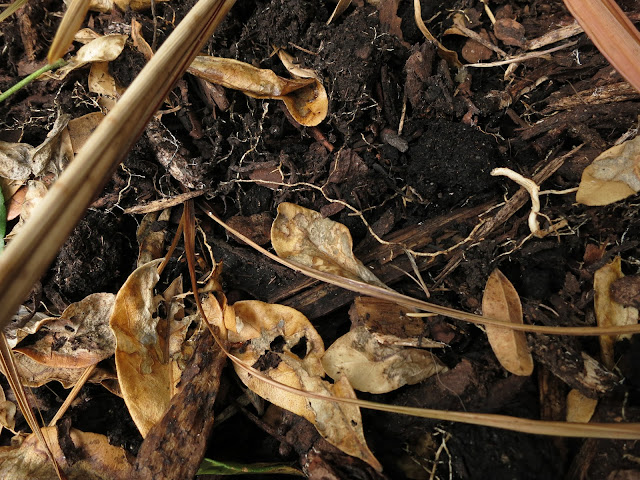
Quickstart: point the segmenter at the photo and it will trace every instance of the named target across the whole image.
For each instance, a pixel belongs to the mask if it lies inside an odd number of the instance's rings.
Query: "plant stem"
[[[52,64],[48,64],[39,69],[26,77],[14,85],[4,92],[0,94],[0,102],[2,102],[22,88],[30,83],[46,72],[63,66],[67,63],[64,59],[60,59]]]

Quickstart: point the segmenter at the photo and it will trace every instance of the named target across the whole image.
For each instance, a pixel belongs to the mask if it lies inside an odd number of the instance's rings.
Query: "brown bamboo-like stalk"
[[[566,6],[590,38],[594,44],[611,64],[636,90],[640,91],[640,33],[614,0],[563,0]]]
[[[53,186],[25,226],[14,238],[0,257],[0,330],[5,327],[34,284],[44,273],[69,234],[116,167],[139,137],[151,117],[236,0],[199,0],[126,91],[113,109],[104,119],[77,156]]]

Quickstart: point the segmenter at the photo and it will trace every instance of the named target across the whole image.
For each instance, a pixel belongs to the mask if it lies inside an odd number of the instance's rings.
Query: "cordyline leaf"
[[[353,390],[345,376],[333,384],[323,381],[324,371],[320,359],[324,351],[323,341],[306,317],[299,312],[289,307],[257,301],[240,301],[229,307],[235,314],[235,320],[231,320],[222,312],[214,313],[215,308],[207,307],[213,314],[207,317],[223,330],[227,330],[229,342],[242,344],[240,348],[231,349],[231,353],[245,364],[252,366],[268,377],[287,386],[331,397],[356,398]],[[260,380],[235,364],[236,372],[246,386],[263,398],[309,420],[328,442],[350,455],[360,458],[380,471],[382,467],[367,447],[363,432],[360,412],[357,406],[328,402],[293,394]],[[212,302],[216,299],[211,294],[202,304]],[[231,321],[235,321],[236,331],[231,328]],[[220,322],[223,317],[228,318],[224,325]]]
[[[56,71],[55,73],[49,74],[49,76],[57,80],[63,79],[72,71],[89,63],[98,62],[108,62],[114,60],[119,56],[123,49],[128,36],[127,35],[113,34],[99,37],[82,46],[66,65]]]
[[[591,206],[600,206],[610,204],[626,198],[640,191],[640,135],[635,138],[622,143],[607,150],[598,156],[583,172],[581,180],[576,196],[576,202]]]
[[[169,349],[166,326],[159,326],[161,319],[155,314],[160,300],[153,292],[159,278],[157,268],[162,260],[154,260],[136,269],[129,277],[117,294],[110,323],[116,338],[115,360],[118,378],[123,397],[134,422],[144,437],[154,424],[161,419],[174,393],[177,380],[173,378],[173,368],[169,356]],[[160,334],[164,328],[165,335]]]
[[[215,84],[241,91],[252,98],[282,100],[290,113],[297,122],[305,126],[316,126],[326,117],[328,109],[328,100],[325,90],[316,77],[287,79],[277,76],[273,71],[266,69],[260,69],[246,63],[231,59],[205,56],[198,56],[194,60],[187,71],[192,74]]]
[[[123,480],[131,477],[132,469],[126,452],[121,448],[110,445],[106,436],[72,429],[67,437],[72,445],[65,445],[65,451],[61,449],[58,433],[56,427],[46,427],[41,430],[50,446],[54,457],[61,466],[69,480]],[[31,479],[46,480],[58,478],[55,473],[47,455],[35,435],[31,433],[18,447],[12,446],[0,447],[0,478],[7,480],[18,480]],[[76,449],[75,455],[67,457],[69,446]]]
[[[610,292],[611,286],[616,280],[625,277],[621,270],[621,258],[618,256],[611,262],[605,265],[596,271],[594,275],[594,305],[597,322],[599,327],[606,327],[637,324],[639,314],[638,309],[631,307],[626,307],[614,301]],[[607,368],[611,369],[615,366],[614,353],[614,343],[623,336],[600,336],[600,341],[602,362]]]
[[[384,287],[383,283],[352,254],[353,242],[348,228],[341,224],[324,217],[319,213],[291,203],[283,202],[278,207],[278,214],[272,225],[271,234],[272,244],[278,256],[313,268],[318,270]]]
[[[493,351],[502,366],[508,371],[516,375],[527,376],[532,373],[534,365],[524,332],[514,330],[493,325],[485,325],[486,333]],[[483,315],[498,319],[506,322],[523,324],[522,308],[519,297],[510,281],[496,268],[490,275],[485,287],[482,304]]]
[[[115,339],[109,327],[109,320],[116,296],[110,293],[96,293],[88,296],[84,299],[68,306],[59,318],[48,318],[39,325],[44,328],[45,333],[32,344],[15,348],[13,350],[28,356],[39,363],[56,368],[84,368],[97,363],[113,355],[115,351]]]
[[[336,381],[342,375],[346,376],[352,386],[356,390],[377,394],[389,392],[408,384],[413,385],[437,373],[444,372],[448,370],[431,352],[419,349],[385,345],[378,342],[364,326],[359,326],[336,340],[327,350],[322,358],[322,364],[327,374]]]

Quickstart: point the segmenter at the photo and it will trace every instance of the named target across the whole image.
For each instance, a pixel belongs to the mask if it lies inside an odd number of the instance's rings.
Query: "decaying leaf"
[[[110,12],[116,7],[123,12],[128,10],[139,11],[146,10],[151,8],[152,0],[90,0],[89,9],[91,10],[105,13]],[[164,2],[169,0],[154,0],[157,2]]]
[[[35,342],[25,346],[19,346],[13,350],[22,353],[42,364],[54,367],[83,368],[93,365],[113,355],[115,348],[115,339],[109,327],[109,320],[116,295],[109,293],[96,293],[88,296],[84,299],[68,306],[59,318],[48,318],[40,324],[42,334]]]
[[[12,402],[6,400],[6,397],[3,390],[0,386],[0,433],[2,430],[2,428],[6,428],[10,430],[10,431],[14,431],[15,427],[15,416],[17,409],[16,405]]]
[[[576,196],[576,202],[590,206],[598,206],[607,205],[626,198],[640,191],[640,135],[632,139],[613,147],[599,155],[583,172],[582,177]]]
[[[328,101],[325,89],[315,76],[302,78],[286,79],[278,76],[271,70],[257,68],[249,64],[232,59],[203,56],[197,56],[187,71],[196,76],[215,84],[241,91],[245,94],[254,98],[282,100],[294,119],[303,126],[316,126],[326,117],[328,109]]]
[[[292,387],[328,396],[355,398],[355,394],[347,379],[342,377],[332,385],[322,379],[324,372],[320,359],[324,352],[323,341],[306,317],[299,312],[289,307],[254,301],[240,301],[225,310],[234,312],[234,318],[221,312],[208,319],[227,331],[230,343],[240,342],[241,347],[232,349],[232,353],[245,363],[252,366],[274,380]],[[309,420],[326,440],[346,453],[362,459],[380,471],[381,466],[367,447],[363,432],[360,412],[358,407],[313,399],[283,391],[256,378],[236,365],[236,371],[241,379],[251,390],[272,403],[295,413]],[[226,320],[224,325],[220,324],[223,316]],[[211,294],[206,300],[211,303]]]
[[[527,376],[532,373],[534,365],[524,332],[491,325],[485,325],[486,333],[493,351],[502,366],[508,371],[516,375]],[[496,268],[490,275],[485,287],[482,304],[483,315],[504,321],[504,322],[523,324],[522,306],[518,295],[512,283]]]
[[[69,480],[109,480],[131,478],[132,471],[130,462],[126,452],[122,448],[113,446],[109,442],[106,436],[71,429],[68,435],[64,433],[59,434],[56,427],[46,427],[41,430],[51,448],[52,453]],[[45,451],[35,435],[31,434],[18,446],[0,447],[0,478],[7,480],[22,480],[26,479],[51,480],[58,478]]]
[[[159,317],[156,311],[162,297],[155,296],[153,290],[159,278],[157,268],[161,260],[154,260],[136,269],[129,277],[117,294],[110,322],[111,327],[116,337],[116,347],[115,356],[117,373],[123,397],[134,422],[144,437],[153,425],[160,420],[169,405],[179,379],[176,375],[170,342],[172,330],[176,329],[180,336],[184,326],[181,321],[178,326],[168,325],[168,319]],[[179,311],[169,305],[167,309],[169,315],[180,316]],[[167,297],[173,297],[173,293],[169,293]]]
[[[634,307],[625,307],[612,299],[610,290],[613,283],[624,276],[621,270],[621,258],[618,256],[611,262],[605,265],[596,271],[594,275],[594,305],[597,322],[600,327],[629,325],[638,323],[639,310]],[[602,362],[607,368],[611,369],[615,366],[614,353],[614,343],[623,336],[599,336],[600,341]]]
[[[327,374],[336,381],[341,375],[345,375],[355,390],[373,393],[386,393],[406,385],[413,385],[435,374],[449,370],[430,352],[425,350],[395,346],[381,345],[364,326],[359,326],[336,340],[326,351],[322,359],[323,366]]]
[[[272,244],[278,256],[313,268],[322,271],[384,287],[383,283],[352,254],[353,243],[348,227],[324,217],[319,213],[291,203],[283,202],[278,207],[278,214],[272,225],[271,234]]]
[[[19,214],[20,218],[17,224],[12,229],[10,233],[5,236],[6,240],[11,240],[22,228],[35,208],[45,197],[48,191],[47,185],[43,182],[38,180],[29,180],[26,186],[25,195],[21,205],[20,213]]]
[[[163,257],[164,251],[165,229],[161,227],[162,223],[169,220],[171,209],[166,209],[161,212],[151,212],[146,214],[141,221],[136,233],[137,240],[139,245],[139,251],[137,265],[139,267],[151,261]]]
[[[70,120],[67,127],[72,147],[74,153],[78,153],[84,144],[103,119],[104,118],[104,114],[100,112],[93,112],[83,116]]]
[[[9,347],[12,348],[16,346],[23,338],[38,331],[41,323],[49,318],[47,315],[41,312],[30,312],[26,307],[21,306],[9,325],[4,331]]]
[[[335,8],[327,22],[328,26],[333,20],[341,15],[348,8],[351,3],[351,0],[338,0],[337,4]]]
[[[108,62],[114,60],[119,56],[123,49],[128,36],[126,35],[115,34],[111,35],[107,35],[96,38],[80,48],[67,64],[49,75],[51,77],[60,80],[64,78],[72,71],[89,63],[98,62]]]
[[[117,84],[116,80],[109,72],[108,62],[94,62],[91,66],[88,79],[88,85],[89,91],[95,93],[115,99],[120,97],[124,92],[124,88]]]
[[[598,402],[598,400],[593,398],[587,397],[583,393],[576,389],[572,389],[567,395],[566,408],[566,422],[573,422],[588,423],[593,415]]]

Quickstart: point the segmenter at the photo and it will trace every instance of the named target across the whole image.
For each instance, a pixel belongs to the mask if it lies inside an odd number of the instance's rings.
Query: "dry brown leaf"
[[[576,202],[590,206],[598,206],[607,205],[626,198],[640,191],[640,135],[632,139],[611,148],[599,155],[583,172],[582,177],[576,196]]]
[[[100,112],[93,112],[77,118],[70,120],[67,126],[72,147],[74,153],[78,153],[90,136],[97,127],[104,117],[104,114]]]
[[[69,60],[67,64],[54,72],[49,74],[48,77],[60,80],[64,78],[72,71],[89,63],[98,62],[108,62],[114,60],[119,56],[123,49],[128,36],[126,35],[112,34],[114,35],[107,35],[96,38],[80,48],[75,55]]]
[[[210,306],[213,315],[209,319],[228,332],[230,342],[240,342],[242,347],[232,349],[232,353],[245,363],[252,366],[274,380],[292,387],[324,395],[356,398],[353,389],[344,377],[332,385],[322,379],[324,372],[320,359],[324,352],[322,339],[305,316],[290,307],[254,301],[243,301],[235,303],[224,312]],[[367,447],[363,432],[359,407],[307,398],[281,390],[256,378],[236,365],[236,372],[243,382],[254,392],[272,403],[295,413],[309,420],[326,440],[346,453],[362,459],[380,471],[381,466]],[[228,311],[234,312],[235,319],[229,318]],[[224,326],[220,321],[223,317],[227,319]],[[211,294],[206,301],[213,302]],[[231,329],[233,322],[237,330]]]
[[[146,10],[151,8],[152,0],[90,0],[89,10],[105,13],[110,12],[117,6],[120,11],[126,11],[130,9],[134,11],[139,11]],[[169,0],[154,0],[157,2],[164,2]]]
[[[502,366],[508,371],[516,375],[527,376],[532,373],[534,365],[524,332],[491,325],[485,325],[486,333],[493,351]],[[509,280],[496,268],[490,275],[485,287],[482,304],[483,315],[501,320],[505,322],[522,324],[523,320],[521,302],[515,289]]]
[[[137,262],[137,266],[139,267],[149,262],[163,257],[164,251],[165,229],[160,227],[161,223],[169,220],[171,209],[166,209],[161,212],[152,212],[145,215],[141,221],[136,233],[137,240],[139,245],[139,253]]]
[[[147,61],[151,59],[153,55],[153,51],[151,47],[148,43],[144,38],[142,34],[142,24],[133,17],[131,27],[131,37],[135,48],[141,53],[142,53]]]
[[[54,367],[77,368],[85,368],[95,364],[113,355],[115,348],[115,339],[109,327],[109,320],[116,295],[109,293],[95,293],[78,302],[72,304],[67,307],[59,318],[50,318],[40,323],[40,327],[45,327],[39,333],[43,334],[33,343],[27,346],[19,346],[13,350],[22,353],[42,364]]]
[[[414,0],[414,16],[416,24],[427,40],[428,40],[436,45],[439,56],[444,59],[448,63],[450,67],[454,67],[458,69],[462,69],[462,65],[458,58],[457,53],[448,49],[430,33],[423,20],[422,19],[421,5],[420,0]]]
[[[124,92],[124,88],[118,85],[114,77],[109,72],[108,62],[93,62],[91,66],[88,79],[88,85],[89,91],[97,94],[115,99],[120,97]]]
[[[136,269],[129,277],[117,294],[113,311],[110,321],[110,325],[116,337],[116,346],[115,357],[117,373],[123,397],[134,422],[144,437],[154,424],[161,419],[175,392],[181,370],[180,366],[185,364],[181,348],[190,318],[183,318],[183,305],[179,299],[174,299],[182,292],[181,279],[175,280],[165,293],[165,300],[170,302],[166,304],[167,318],[161,318],[156,315],[156,310],[163,297],[153,295],[154,288],[159,278],[157,268],[162,260],[158,259],[150,262]]]
[[[288,79],[277,76],[273,71],[266,69],[260,69],[246,63],[231,59],[203,56],[197,56],[187,71],[196,76],[218,85],[241,91],[245,94],[254,98],[282,100],[290,113],[297,122],[305,126],[316,126],[326,117],[328,109],[328,100],[324,88],[315,76],[311,77]]]
[[[613,283],[624,276],[621,270],[621,258],[618,256],[611,262],[605,265],[596,271],[594,275],[594,305],[597,322],[599,327],[630,325],[638,323],[638,309],[631,307],[625,307],[612,299],[610,290]],[[624,336],[600,336],[601,355],[603,364],[611,370],[615,365],[614,354],[614,343]]]
[[[351,0],[338,0],[335,8],[331,15],[326,24],[329,25],[334,19],[339,17],[349,6],[351,4]]]
[[[23,338],[38,331],[41,323],[49,318],[47,315],[41,312],[31,312],[24,306],[20,306],[19,310],[14,316],[10,324],[4,331],[9,347],[12,348],[16,346]]]
[[[383,283],[352,254],[353,242],[348,228],[341,224],[324,217],[319,213],[291,203],[283,202],[278,207],[278,214],[272,225],[271,234],[272,244],[278,256],[313,268],[322,271],[384,287]]]
[[[336,381],[341,375],[345,375],[355,390],[378,394],[386,393],[406,385],[412,385],[418,383],[431,376],[449,370],[431,352],[419,349],[396,346],[381,345],[364,326],[359,326],[336,340],[326,351],[322,359],[322,364],[327,374]]]
[[[567,395],[566,406],[566,422],[572,422],[587,423],[591,420],[598,402],[598,400],[585,396],[583,393],[576,389],[572,389]]]
[[[53,454],[69,480],[123,480],[131,477],[131,464],[127,454],[122,448],[111,445],[105,436],[93,433],[83,432],[73,429],[69,433],[71,445],[65,446],[63,451],[59,442],[59,437],[56,427],[45,427],[42,432],[51,448]],[[0,478],[7,480],[22,480],[26,479],[41,480],[53,480],[58,478],[45,451],[35,435],[31,434],[17,447],[12,446],[0,447]],[[69,453],[69,447],[75,448]]]
[[[20,215],[19,213],[20,218],[17,224],[12,229],[10,233],[6,235],[5,239],[9,241],[21,230],[35,208],[44,198],[48,191],[48,187],[44,182],[37,180],[29,180],[27,183],[25,196],[21,206]]]

